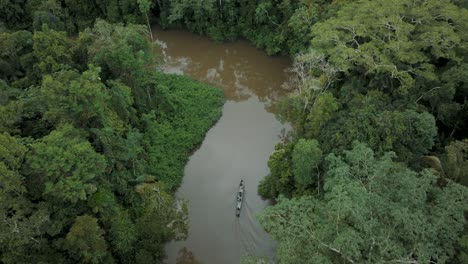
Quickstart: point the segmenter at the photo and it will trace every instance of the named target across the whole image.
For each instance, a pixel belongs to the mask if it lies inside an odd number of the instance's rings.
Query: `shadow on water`
[[[270,258],[274,257],[275,243],[262,229],[255,216],[269,204],[257,195],[258,184],[263,177],[269,173],[267,165],[268,157],[274,149],[274,145],[287,135],[289,127],[280,123],[273,114],[275,102],[288,92],[282,87],[287,78],[285,70],[290,64],[289,58],[281,57],[270,57],[247,42],[241,41],[221,44],[212,42],[205,38],[181,31],[163,31],[158,27],[154,27],[154,34],[161,45],[167,63],[165,69],[169,73],[185,74],[201,81],[210,83],[223,89],[226,99],[222,116],[215,126],[209,130],[203,142],[190,158],[185,168],[183,182],[176,194],[180,199],[187,199],[190,225],[187,240],[168,243],[166,250],[168,264],[218,263],[229,264],[239,263],[242,255],[264,256]],[[242,178],[245,183],[245,192],[241,214],[239,218],[235,215],[237,189]]]

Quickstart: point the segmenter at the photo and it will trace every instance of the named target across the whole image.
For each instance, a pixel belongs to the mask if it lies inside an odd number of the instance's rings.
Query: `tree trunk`
[[[147,22],[148,29],[150,34],[151,39],[152,43],[154,41],[152,32],[149,20],[148,14],[146,12],[145,14]]]

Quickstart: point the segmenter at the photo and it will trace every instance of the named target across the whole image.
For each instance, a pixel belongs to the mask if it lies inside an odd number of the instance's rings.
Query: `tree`
[[[42,25],[47,25],[48,28],[58,31],[64,31],[65,27],[64,23],[60,21],[60,18],[48,12],[40,11],[38,11],[34,13],[34,22],[33,26],[35,29],[37,31],[42,29]]]
[[[320,52],[326,57],[328,62],[338,69],[344,77],[338,86],[348,82],[350,78],[358,78],[363,82],[365,90],[377,89],[390,95],[394,99],[422,105],[438,119],[441,132],[440,138],[442,142],[466,129],[467,104],[465,104],[467,96],[465,80],[466,76],[466,58],[467,46],[463,44],[468,40],[468,9],[460,8],[450,1],[429,0],[420,5],[410,0],[389,1],[347,1],[334,16],[313,26],[312,33],[311,52]]]
[[[0,5],[0,22],[5,23],[11,27],[20,28],[25,24],[24,7],[26,0],[3,0]]]
[[[300,1],[299,5],[295,8],[293,14],[289,17],[288,24],[288,29],[291,33],[287,38],[287,42],[289,54],[299,54],[307,49],[310,41],[310,31],[313,25],[318,22],[324,19],[325,13],[331,10],[331,8],[327,8],[327,4],[337,5],[339,1],[335,1],[331,3],[321,0],[315,1]],[[285,6],[286,5],[290,4],[285,1],[284,2]]]
[[[103,156],[95,152],[90,143],[84,139],[79,130],[70,125],[63,125],[32,145],[32,150],[27,159],[28,170],[27,171],[29,177],[37,177],[37,181],[41,184],[38,186],[30,186],[34,189],[40,188],[41,195],[51,202],[68,202],[75,203],[80,200],[86,200],[90,194],[94,193],[97,187],[95,183],[97,177],[103,174],[106,167],[106,162]]]
[[[459,9],[447,1],[429,1],[423,5],[418,5],[406,0],[402,0],[391,3],[384,1],[365,1],[349,2],[340,9],[335,17],[316,24],[312,30],[313,39],[312,45],[326,54],[332,64],[348,74],[364,72],[368,75],[372,75],[376,81],[382,76],[381,81],[374,82],[384,88],[398,87],[404,90],[412,89],[415,82],[435,80],[434,61],[442,58],[450,60],[456,59],[466,47],[462,43],[467,36],[464,30],[459,31],[454,27],[466,28],[467,9]],[[461,50],[454,51],[455,46]]]
[[[151,5],[151,1],[147,0],[137,0],[140,12],[145,15],[146,20],[148,28],[148,32],[149,32],[152,42],[153,40],[153,36],[149,19],[148,14],[148,13],[150,10]]]
[[[318,138],[321,132],[321,129],[334,117],[335,113],[339,108],[339,103],[337,99],[329,92],[325,92],[317,97],[314,101],[309,112],[307,114],[306,118],[304,122],[304,136],[308,138]],[[323,132],[326,133],[326,131]]]
[[[105,261],[110,261],[106,263],[112,263],[112,259],[108,255],[106,242],[103,236],[104,232],[100,227],[94,217],[87,215],[84,215],[76,217],[75,221],[67,235],[65,241],[65,248],[69,251],[72,258],[81,263],[102,263]]]
[[[318,141],[314,140],[309,140],[299,139],[299,141],[295,144],[292,156],[293,168],[294,177],[297,188],[302,189],[306,188],[312,184],[315,183],[319,185],[320,181],[319,176],[320,174],[318,166],[319,166],[322,160],[322,151],[320,150]],[[315,179],[314,175],[317,175],[317,179]]]
[[[69,68],[71,61],[71,57],[69,51],[70,45],[65,33],[49,29],[46,24],[42,26],[42,31],[36,31],[33,36],[33,54],[36,61],[34,65],[34,73],[36,78],[40,79],[45,74],[51,74],[60,71],[60,70]]]
[[[429,151],[434,144],[434,140],[437,134],[437,129],[434,117],[430,114],[426,112],[419,113],[413,110],[407,109],[403,111],[395,110],[388,96],[380,92],[373,91],[364,96],[360,95],[354,96],[342,109],[334,114],[334,118],[322,126],[321,132],[317,138],[321,144],[321,146],[325,153],[338,153],[351,146],[352,142],[356,140],[366,143],[374,150],[380,154],[389,151],[394,150],[400,160],[409,161],[413,161],[418,159]]]
[[[137,248],[135,257],[136,263],[153,263],[164,256],[163,243],[172,239],[186,239],[188,228],[188,217],[186,204],[182,201],[175,201],[174,197],[169,194],[163,183],[158,183],[146,182],[135,186],[136,193],[140,194],[142,206],[137,219],[136,224],[139,236],[139,240],[136,247]]]
[[[328,91],[332,84],[336,81],[337,69],[328,63],[323,55],[312,51],[306,53],[297,55],[292,66],[288,71],[293,75],[287,83],[290,88],[295,90],[281,101],[278,108],[278,115],[281,120],[291,122],[298,135],[313,138],[318,136],[321,127],[333,117],[335,112],[340,108],[340,104],[333,94]]]
[[[25,263],[33,261],[30,256],[30,252],[42,249],[39,245],[43,231],[43,227],[48,224],[48,212],[38,209],[34,204],[29,201],[28,196],[27,189],[25,185],[26,178],[20,173],[20,169],[24,160],[27,149],[17,138],[12,137],[6,133],[1,133],[0,138],[0,216],[3,219],[0,222],[0,250],[2,253],[0,261],[4,263]]]
[[[277,205],[266,209],[260,217],[261,224],[278,242],[278,256],[280,263],[357,263],[416,262],[427,263],[431,261],[445,263],[454,255],[454,245],[463,229],[465,222],[464,212],[467,208],[468,188],[449,181],[444,187],[437,186],[437,178],[429,171],[414,172],[400,163],[392,161],[394,153],[387,153],[380,157],[375,157],[374,152],[363,144],[355,143],[353,149],[338,157],[332,154],[327,157],[329,166],[325,176],[324,195],[319,197],[306,196],[289,200],[280,197]]]
[[[468,139],[460,141],[455,141],[451,143],[445,147],[445,154],[443,158],[443,166],[445,170],[446,174],[450,179],[466,186],[468,186]]]
[[[263,178],[259,184],[258,191],[260,195],[266,198],[275,198],[281,194],[285,196],[290,197],[293,193],[295,189],[294,182],[294,175],[292,171],[292,158],[291,158],[294,145],[292,144],[278,144],[275,146],[275,150],[270,156],[268,162],[268,166],[270,170],[270,174]]]
[[[44,76],[41,87],[41,95],[47,106],[47,110],[44,114],[44,118],[56,124],[63,122],[73,123],[76,127],[83,128],[95,128],[110,127],[119,132],[124,131],[124,125],[115,112],[110,109],[111,97],[108,92],[99,75],[101,69],[93,65],[89,65],[89,69],[80,74],[75,71],[62,71],[58,73],[53,77],[49,75]]]
[[[103,16],[103,8],[98,7],[97,1],[90,1],[68,0],[63,0],[61,5],[65,5],[67,10],[68,10],[69,16],[72,20],[75,28],[73,30],[77,29],[82,30],[88,27],[92,27],[94,23],[96,18]]]
[[[116,214],[111,216],[111,226],[109,230],[109,234],[111,238],[111,244],[113,245],[113,249],[116,255],[120,256],[121,262],[131,262],[135,253],[136,249],[135,244],[139,237],[135,223],[132,220],[128,212],[121,209],[116,212]]]
[[[459,261],[460,264],[464,264],[468,263],[468,231],[465,229],[464,235],[460,238],[458,242],[459,246],[459,250],[456,261]]]
[[[28,57],[32,56],[31,55],[33,46],[32,34],[27,31],[15,31],[17,32],[9,33],[5,32],[0,34],[0,78],[5,81],[9,82],[13,82],[25,77],[28,66],[24,64],[28,61]]]
[[[99,66],[102,70],[100,76],[103,82],[117,79],[127,86],[131,88],[133,99],[135,106],[138,110],[149,110],[155,108],[156,86],[154,80],[154,70],[156,66],[156,60],[152,50],[152,44],[148,42],[144,35],[147,29],[140,25],[131,25],[125,27],[119,24],[113,25],[99,19],[93,28],[87,30],[80,36],[79,43],[79,48],[83,49],[86,58],[82,58],[87,62]]]

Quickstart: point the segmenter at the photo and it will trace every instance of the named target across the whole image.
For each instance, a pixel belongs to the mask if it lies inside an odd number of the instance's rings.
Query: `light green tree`
[[[408,263],[415,262],[428,263],[432,261],[438,263],[446,263],[454,254],[454,247],[465,223],[464,212],[467,208],[468,188],[452,182],[442,187],[437,186],[437,178],[429,171],[415,172],[392,160],[394,153],[387,153],[381,157],[375,157],[374,152],[363,144],[356,143],[351,151],[346,151],[342,158],[331,154],[327,159],[330,166],[325,176],[324,195],[320,197],[305,196],[291,200],[280,198],[278,204],[265,210],[260,217],[261,224],[278,242],[278,258],[280,263],[380,263],[397,262]]]
[[[329,92],[324,93],[319,95],[314,101],[308,113],[304,122],[304,136],[308,138],[317,138],[320,134],[322,128],[333,118],[335,113],[339,108],[339,104],[337,99]],[[326,133],[326,131],[323,132]]]
[[[338,11],[336,16],[315,25],[312,30],[313,39],[312,45],[326,54],[330,62],[342,71],[349,74],[357,74],[364,73],[372,79],[371,85],[377,85],[377,88],[393,89],[398,88],[403,92],[416,88],[414,84],[424,81],[432,81],[437,79],[434,65],[438,59],[459,60],[467,47],[463,44],[468,36],[466,29],[468,22],[468,10],[458,8],[449,1],[427,1],[423,6],[408,0],[401,0],[389,2],[381,0],[375,1],[364,1],[350,1]],[[430,90],[431,86],[424,88]]]
[[[110,122],[118,120],[114,113],[109,111],[110,97],[104,85],[100,80],[99,76],[100,68],[90,65],[88,70],[80,74],[74,71],[62,71],[53,77],[49,75],[45,76],[42,82],[41,89],[41,94],[47,106],[47,110],[45,113],[45,119],[57,124],[63,122],[73,123],[76,127],[83,128],[104,126]]]
[[[32,150],[29,154],[27,159],[28,171],[29,177],[37,177],[41,185],[34,188],[41,188],[43,197],[59,203],[64,201],[75,203],[80,200],[86,200],[88,196],[96,191],[97,187],[95,182],[97,178],[103,174],[106,167],[106,162],[103,156],[95,152],[90,143],[84,139],[79,130],[70,125],[63,125],[32,145]]]

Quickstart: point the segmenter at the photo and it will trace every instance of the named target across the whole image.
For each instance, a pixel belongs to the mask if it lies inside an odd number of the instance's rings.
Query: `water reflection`
[[[231,43],[215,43],[206,38],[194,35],[187,32],[173,30],[165,31],[155,25],[153,32],[159,43],[166,58],[166,72],[178,74],[186,74],[202,81],[211,83],[224,89],[226,100],[243,101],[254,95],[258,97],[261,102],[265,104],[266,109],[270,112],[274,112],[273,102],[285,95],[288,91],[282,87],[287,75],[284,71],[290,64],[290,60],[286,57],[272,57],[257,49],[246,41],[238,41]]]

